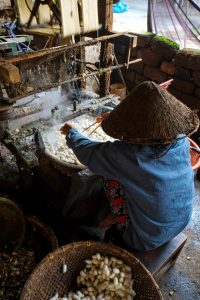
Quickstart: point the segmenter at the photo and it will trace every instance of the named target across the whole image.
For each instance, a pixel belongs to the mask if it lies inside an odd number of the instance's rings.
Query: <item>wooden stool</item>
[[[131,251],[133,255],[137,257],[144,265],[150,272],[156,280],[161,277],[161,275],[165,272],[174,264],[184,245],[187,239],[186,235],[182,233],[178,234],[174,239],[167,243],[153,250],[146,252]]]

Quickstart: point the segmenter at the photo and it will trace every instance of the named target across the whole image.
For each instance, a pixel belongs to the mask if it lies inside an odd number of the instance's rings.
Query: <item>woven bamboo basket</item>
[[[85,266],[85,259],[87,259],[98,252],[109,257],[109,256],[113,256],[121,260],[132,268],[134,283],[133,287],[137,295],[134,299],[150,299],[154,300],[159,299],[163,299],[160,289],[150,273],[137,258],[127,251],[118,247],[109,244],[98,242],[85,241],[83,242],[79,242],[66,245],[47,255],[34,271],[29,278],[25,285],[21,295],[20,300],[48,300],[58,292],[61,297],[66,294],[76,287],[75,281],[78,274]],[[62,273],[63,264],[67,264],[67,273]]]

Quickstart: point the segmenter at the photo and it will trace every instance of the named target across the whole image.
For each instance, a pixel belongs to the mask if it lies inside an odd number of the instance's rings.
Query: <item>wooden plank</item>
[[[48,24],[50,22],[51,16],[51,11],[48,5],[40,5],[39,8],[38,12],[39,20],[39,24]]]
[[[16,56],[5,58],[5,61],[9,61],[11,63],[15,63],[20,61],[29,60],[35,58],[43,57],[43,56],[52,54],[61,53],[65,51],[67,51],[78,48],[79,47],[84,47],[94,45],[100,42],[106,41],[112,38],[112,39],[121,35],[126,34],[123,32],[119,32],[112,35],[98,37],[98,38],[92,40],[82,41],[78,43],[69,45],[70,44],[67,44],[59,46],[46,49],[40,50],[33,52],[28,52],[23,54],[19,54]],[[1,65],[1,61],[0,59],[0,63]]]
[[[7,64],[0,65],[0,78],[2,78],[4,82],[5,81],[12,84],[17,83],[21,81],[20,76],[19,69],[15,66],[9,63],[5,63]]]
[[[53,36],[60,33],[60,29],[57,27],[46,27],[44,28],[39,27],[35,28],[28,28],[24,29],[24,32],[27,33],[43,36]]]
[[[60,5],[62,24],[62,31],[63,37],[71,36],[76,34],[80,34],[80,25],[78,9],[78,5],[77,1],[71,0],[60,0]]]
[[[80,4],[81,10],[83,31],[85,33],[94,31],[98,30],[99,26],[98,15],[98,5],[97,0],[80,0]]]
[[[19,21],[20,25],[26,25],[28,23],[30,15],[31,14],[29,9],[30,8],[32,11],[33,5],[33,1],[31,0],[27,0],[27,3],[28,4],[26,4],[25,0],[16,0],[16,3],[19,17]],[[32,21],[31,25],[37,25],[37,22],[35,16]]]

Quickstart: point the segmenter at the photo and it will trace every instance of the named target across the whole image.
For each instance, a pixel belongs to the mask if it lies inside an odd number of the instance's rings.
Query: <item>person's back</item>
[[[194,191],[193,173],[190,162],[189,141],[185,138],[197,130],[199,123],[198,116],[186,106],[156,84],[152,82],[144,82],[136,87],[131,94],[116,107],[102,122],[102,130],[117,141],[104,143],[94,142],[81,135],[77,130],[72,128],[67,124],[61,130],[63,134],[69,133],[66,137],[68,145],[74,152],[80,161],[96,174],[103,177],[105,194],[109,202],[113,218],[120,233],[127,245],[132,248],[145,251],[155,248],[170,240],[184,229],[190,219],[192,211],[192,202]]]
[[[141,250],[149,250],[158,246],[170,240],[185,228],[191,216],[194,190],[194,178],[193,171],[191,167],[189,151],[189,141],[185,139],[164,147],[156,146],[157,147],[135,145],[121,142],[117,142],[112,145],[113,150],[102,154],[106,161],[109,161],[106,156],[111,155],[116,162],[119,170],[112,170],[112,166],[110,166],[112,177],[118,180],[122,186],[127,200],[130,223],[123,235],[125,242],[131,247]]]

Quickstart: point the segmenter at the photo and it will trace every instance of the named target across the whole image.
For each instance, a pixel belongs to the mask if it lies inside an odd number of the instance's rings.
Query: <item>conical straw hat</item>
[[[199,120],[197,114],[157,84],[151,81],[147,81],[139,85],[114,109],[107,118],[102,121],[102,127],[105,133],[114,138],[126,141],[130,143],[151,145],[156,144],[165,144],[170,143],[178,139],[176,135],[183,134],[188,136],[197,130],[199,125]]]

